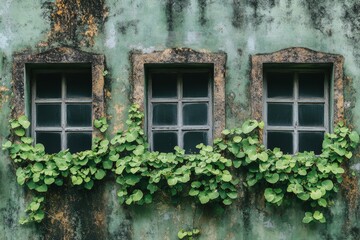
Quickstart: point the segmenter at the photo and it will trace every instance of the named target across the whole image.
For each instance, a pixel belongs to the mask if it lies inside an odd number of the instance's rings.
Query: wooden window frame
[[[212,82],[213,76],[211,69],[205,68],[199,68],[179,69],[173,68],[171,69],[149,69],[148,72],[149,79],[147,89],[148,93],[147,110],[147,127],[148,139],[150,143],[150,148],[153,152],[154,148],[153,139],[153,132],[169,131],[177,133],[177,143],[180,148],[184,148],[184,134],[187,132],[207,131],[207,142],[210,146],[213,134],[212,127],[213,118],[212,105],[212,94],[213,96],[212,87]],[[182,89],[183,79],[181,75],[185,73],[209,73],[208,86],[208,97],[190,98],[183,98]],[[151,75],[154,73],[173,73],[177,75],[177,98],[152,98],[152,80]],[[152,124],[153,114],[153,104],[157,103],[172,103],[177,104],[177,125],[167,125],[155,126]],[[183,114],[182,107],[188,103],[207,103],[207,117],[208,121],[206,125],[183,125]]]

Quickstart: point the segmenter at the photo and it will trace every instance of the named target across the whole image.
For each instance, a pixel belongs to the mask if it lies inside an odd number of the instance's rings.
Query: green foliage
[[[263,127],[263,123],[252,120],[246,121],[241,128],[225,129],[222,133],[224,137],[214,140],[213,146],[198,145],[199,154],[185,154],[184,150],[176,147],[173,153],[150,152],[142,126],[143,116],[136,104],[129,109],[129,116],[126,122],[128,129],[117,133],[110,139],[94,139],[92,150],[72,154],[67,150],[54,154],[46,154],[42,144],[32,145],[33,139],[24,136],[30,124],[24,116],[9,122],[15,138],[13,142],[8,141],[3,144],[3,149],[8,151],[11,158],[16,164],[16,175],[18,183],[35,191],[38,197],[27,208],[28,218],[20,222],[42,221],[43,213],[40,206],[43,201],[42,194],[51,187],[67,184],[91,190],[96,181],[104,179],[109,174],[115,175],[119,190],[117,194],[121,203],[129,205],[151,203],[156,193],[161,192],[175,199],[185,197],[192,198],[200,204],[217,203],[229,206],[238,196],[237,192],[239,181],[234,175],[240,171],[246,174],[245,186],[250,188],[255,185],[263,186],[265,200],[270,204],[281,206],[284,201],[291,199],[303,202],[306,211],[303,222],[308,223],[312,221],[326,222],[324,212],[332,203],[332,197],[338,190],[344,171],[340,164],[352,157],[352,151],[359,142],[359,135],[354,131],[350,131],[341,121],[333,132],[325,135],[322,154],[316,155],[312,152],[304,152],[293,155],[283,154],[280,149],[268,150],[261,144],[258,134]],[[104,133],[109,126],[105,119],[94,120],[94,126]],[[179,231],[179,238],[191,237],[190,232]]]
[[[200,234],[200,230],[198,229],[194,229],[187,231],[182,229],[182,230],[179,231],[177,235],[179,239],[183,239],[192,240],[197,239]]]
[[[26,209],[25,213],[26,212],[28,214],[26,218],[21,218],[19,222],[21,223],[19,224],[24,224],[32,222],[40,222],[44,219],[45,215],[43,208],[44,198],[45,197],[34,197],[31,202]]]

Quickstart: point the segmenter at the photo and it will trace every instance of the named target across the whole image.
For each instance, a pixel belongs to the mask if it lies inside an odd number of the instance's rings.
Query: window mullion
[[[178,103],[178,110],[177,108],[178,114],[178,136],[178,145],[180,148],[184,148],[183,137],[183,133],[182,129],[183,125],[183,110],[182,112],[183,104],[183,93],[182,78],[182,74],[180,73],[178,73],[177,80],[177,85]]]
[[[62,138],[61,137],[62,150],[66,149],[67,147],[66,133],[65,132],[67,115],[65,99],[66,97],[66,86],[65,73],[62,73],[61,86],[62,90],[61,88],[61,124],[62,130],[61,134]]]
[[[293,112],[294,130],[294,136],[293,141],[294,153],[298,152],[299,148],[299,140],[298,127],[299,123],[298,114],[298,104],[299,96],[298,92],[299,88],[299,83],[298,72],[295,72],[294,77],[294,108]]]
[[[31,134],[34,140],[34,144],[35,143],[37,142],[36,137],[36,125],[37,127],[36,118],[36,105],[35,101],[36,97],[36,79],[35,75],[33,75],[31,80],[33,81],[32,88],[32,94],[31,99],[32,101],[31,106],[32,104],[31,110],[32,126],[31,130],[32,128]]]

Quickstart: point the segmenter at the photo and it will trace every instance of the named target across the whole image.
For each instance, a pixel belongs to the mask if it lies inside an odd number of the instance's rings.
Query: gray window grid
[[[61,133],[61,149],[63,150],[67,149],[67,139],[66,134],[68,133],[85,132],[92,133],[94,127],[69,127],[66,122],[67,116],[66,105],[70,103],[74,104],[92,104],[92,98],[66,98],[66,73],[85,73],[92,70],[72,70],[68,69],[64,70],[55,69],[53,70],[34,70],[33,74],[32,83],[32,88],[31,100],[32,98],[31,107],[31,113],[32,125],[31,134],[36,144],[36,132],[56,132]],[[36,83],[37,85],[36,76],[38,73],[57,73],[61,74],[61,98],[36,98]],[[52,103],[61,104],[61,127],[37,127],[36,110],[36,104],[50,104]]]
[[[285,131],[292,132],[293,138],[293,153],[299,152],[299,132],[329,132],[329,124],[330,120],[329,115],[329,75],[327,71],[322,69],[313,69],[301,70],[297,69],[275,70],[267,69],[269,70],[265,70],[264,79],[264,97],[263,101],[264,117],[264,121],[265,125],[264,130],[264,137],[263,142],[266,147],[267,145],[267,131],[277,131],[281,132]],[[268,98],[267,93],[267,74],[272,72],[293,73],[293,93],[294,93],[292,98]],[[324,73],[324,98],[300,98],[298,94],[299,92],[299,73]],[[324,104],[324,124],[322,127],[320,126],[311,127],[307,126],[300,126],[298,122],[298,105],[303,103],[308,104]],[[267,108],[269,103],[288,103],[293,105],[292,126],[269,126],[267,122],[268,110]]]
[[[210,70],[206,69],[164,69],[153,69],[148,72],[149,75],[148,80],[148,113],[146,118],[148,129],[148,135],[150,146],[151,151],[153,151],[153,132],[164,132],[168,131],[177,132],[177,141],[180,148],[184,147],[183,137],[186,132],[207,131],[208,140],[208,144],[211,144],[212,136],[212,91],[212,76]],[[208,97],[190,98],[183,98],[182,77],[184,73],[209,73],[208,90]],[[151,77],[153,73],[172,73],[177,74],[177,97],[169,98],[153,98],[152,95],[152,77]],[[177,125],[167,125],[155,126],[152,124],[153,114],[153,103],[173,103],[177,104]],[[182,107],[188,103],[206,103],[208,108],[207,115],[208,113],[208,123],[205,125],[183,125],[183,120]]]

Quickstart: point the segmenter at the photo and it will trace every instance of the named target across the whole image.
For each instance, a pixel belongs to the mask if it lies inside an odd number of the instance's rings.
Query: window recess
[[[172,152],[175,146],[185,149],[186,153],[195,153],[199,151],[195,147],[200,143],[211,144],[212,134],[212,73],[207,69],[169,69],[163,70],[157,69],[153,69],[148,72],[148,95],[147,120],[149,141],[151,144],[151,150],[163,152]]]
[[[45,147],[46,153],[53,153],[67,149],[72,153],[81,151],[91,149],[93,127],[92,126],[92,118],[93,114],[92,105],[92,77],[90,69],[72,70],[68,69],[64,70],[39,70],[33,70],[31,79],[32,91],[32,135],[37,143],[42,143]]]
[[[299,151],[313,151],[317,154],[321,154],[322,144],[325,132],[329,131],[329,72],[323,69],[293,69],[279,70],[265,69],[264,76],[264,119],[265,123],[264,142],[267,147],[271,149],[278,147],[286,153],[293,154]]]

